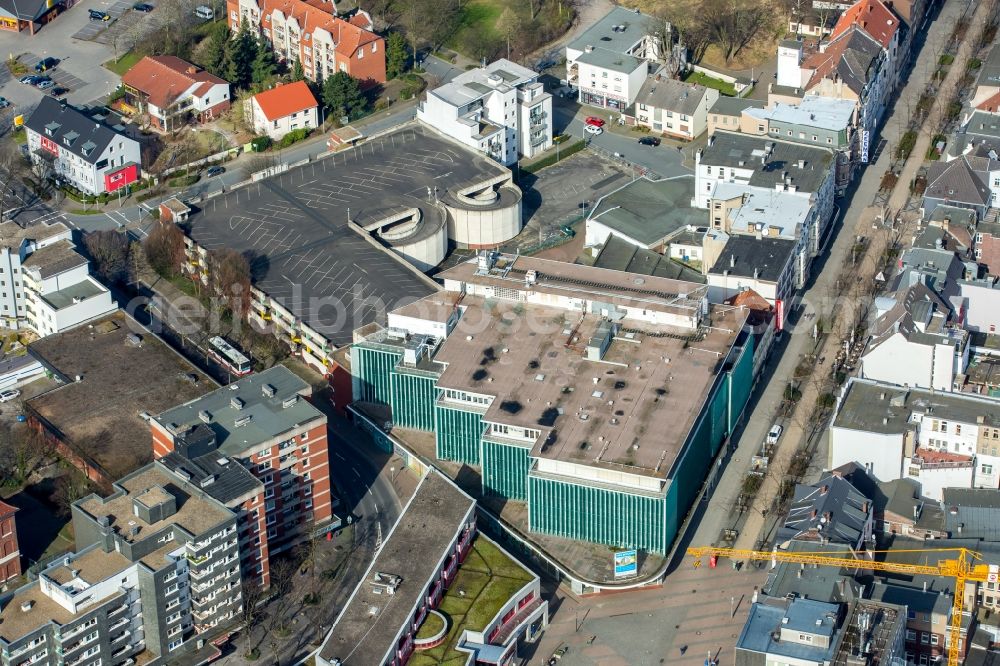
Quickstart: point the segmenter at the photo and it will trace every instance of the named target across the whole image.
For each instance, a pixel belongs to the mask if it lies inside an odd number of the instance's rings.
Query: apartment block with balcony
[[[0,322],[11,328],[29,328],[42,337],[71,328],[81,323],[107,315],[117,308],[107,288],[89,275],[89,261],[77,252],[71,238],[71,230],[61,223],[23,228],[12,222],[0,224]]]
[[[37,579],[0,601],[0,665],[9,666],[28,664],[57,664],[65,666],[160,664],[179,653],[200,634],[237,618],[243,605],[236,535],[236,515],[183,478],[155,462],[115,482],[111,496],[91,495],[74,503],[72,509],[77,550],[53,561],[41,570]]]
[[[344,72],[359,80],[364,87],[385,83],[386,79],[384,39],[376,33],[370,16],[364,11],[357,11],[343,19],[318,5],[301,0],[227,0],[227,18],[231,31],[236,33],[245,19],[271,45],[278,60],[291,64],[297,61],[301,63],[305,77],[316,82],[329,78],[338,72]]]
[[[269,556],[288,550],[313,536],[340,526],[334,518],[327,444],[327,417],[306,399],[312,394],[309,385],[283,366],[275,366],[152,417],[153,456],[180,474],[203,480],[204,490],[238,514],[241,561],[244,577],[266,587],[270,584]]]
[[[448,83],[428,92],[427,97],[418,107],[417,118],[432,128],[506,165],[516,163],[519,154],[529,158],[552,146],[552,99],[538,80],[538,73],[505,59],[500,59],[487,66],[467,71]]]

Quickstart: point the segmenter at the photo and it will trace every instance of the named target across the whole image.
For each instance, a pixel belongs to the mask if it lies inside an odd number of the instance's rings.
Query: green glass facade
[[[351,359],[353,382],[353,397],[354,401],[370,402],[387,405],[392,405],[392,376],[395,366],[402,357],[402,350],[393,351],[367,346],[354,345],[352,349],[352,355]]]
[[[386,403],[392,408],[394,424],[436,433],[436,458],[481,466],[483,493],[528,503],[529,530],[580,540],[666,553],[677,534],[679,526],[698,493],[715,456],[736,425],[749,398],[753,380],[753,337],[743,334],[710,390],[709,396],[668,476],[666,493],[662,496],[572,480],[531,474],[530,447],[484,438],[483,409],[443,404],[434,373],[397,367],[402,354],[384,350],[382,345],[354,345],[352,356],[356,400]]]
[[[590,541],[619,547],[636,548],[659,552],[664,552],[665,499],[655,497],[560,481],[530,475],[528,485],[529,530],[573,539]]]
[[[483,489],[485,494],[523,501],[527,501],[527,490],[526,485],[530,463],[529,452],[531,447],[482,439],[481,451]]]
[[[434,429],[434,403],[437,393],[435,376],[430,373],[418,374],[404,370],[391,372],[391,388],[392,398],[390,404],[392,408],[392,416],[394,424],[401,427],[430,431]]]
[[[448,460],[474,465],[480,465],[479,449],[484,427],[480,412],[468,411],[446,407],[439,404],[435,406],[436,455],[439,459]]]

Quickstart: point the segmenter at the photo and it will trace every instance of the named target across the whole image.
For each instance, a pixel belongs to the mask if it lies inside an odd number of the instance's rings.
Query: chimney
[[[190,75],[194,75],[198,72],[198,68],[192,65],[186,69],[186,73]]]
[[[829,485],[825,484],[821,487],[821,494],[825,495],[829,490]]]
[[[805,168],[805,160],[803,159],[799,159],[798,162],[798,168],[803,169]]]
[[[923,592],[927,593],[927,582],[926,579],[923,583]]]
[[[735,266],[735,255],[732,255],[731,253],[730,262],[730,268],[734,268]]]
[[[867,500],[863,502],[862,507],[862,511],[867,514],[869,510],[869,503]]]
[[[811,513],[811,518],[816,518],[818,514],[818,510],[814,509],[813,509]]]

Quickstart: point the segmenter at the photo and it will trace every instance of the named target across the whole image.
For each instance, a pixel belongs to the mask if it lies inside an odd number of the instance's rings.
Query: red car
[[[585,124],[594,126],[599,127],[603,127],[606,121],[598,117],[591,116],[585,119]]]

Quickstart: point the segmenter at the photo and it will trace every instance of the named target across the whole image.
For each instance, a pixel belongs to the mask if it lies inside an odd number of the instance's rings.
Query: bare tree
[[[265,595],[265,591],[257,581],[244,581],[242,588],[242,605],[241,624],[245,633],[246,645],[244,656],[248,658],[252,651],[252,633],[262,617],[263,609],[261,605]]]
[[[270,575],[270,583],[271,601],[269,605],[270,617],[270,630],[287,628],[288,612],[295,601],[295,597],[291,594],[293,586],[293,580],[297,567],[291,559],[285,557],[272,560],[269,571]]]
[[[70,516],[72,504],[92,492],[93,487],[87,478],[72,467],[68,471],[57,479],[56,486],[51,498],[57,508],[57,512],[64,517]]]
[[[208,258],[209,269],[215,294],[222,299],[233,313],[234,318],[242,318],[246,313],[249,307],[251,280],[250,266],[247,260],[241,253],[229,248],[210,251]]]
[[[703,5],[699,16],[714,41],[722,50],[726,63],[730,63],[759,33],[770,28],[775,17],[774,7],[765,0],[710,0]]]
[[[15,145],[11,142],[5,142],[0,148],[0,222],[4,219],[10,210],[17,207],[20,202],[17,195],[23,189],[22,178],[25,173],[26,164]]]
[[[185,246],[183,232],[173,223],[161,221],[153,227],[143,243],[144,252],[151,267],[158,273],[165,276],[176,275],[179,271],[184,255]]]
[[[98,277],[106,283],[112,284],[123,283],[128,275],[130,246],[129,241],[125,233],[117,231],[106,230],[93,232],[86,235],[84,239],[84,244],[93,262],[93,268]]]

